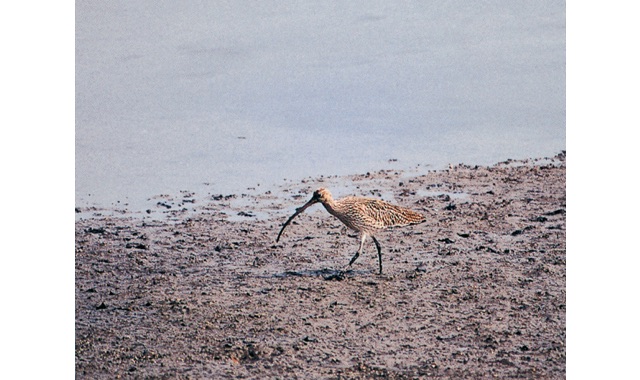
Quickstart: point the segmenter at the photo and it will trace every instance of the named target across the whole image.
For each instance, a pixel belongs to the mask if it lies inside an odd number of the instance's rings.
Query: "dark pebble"
[[[127,243],[126,246],[126,248],[132,249],[130,248],[139,249],[144,249],[144,250],[148,249],[148,246],[144,244],[140,243]]]

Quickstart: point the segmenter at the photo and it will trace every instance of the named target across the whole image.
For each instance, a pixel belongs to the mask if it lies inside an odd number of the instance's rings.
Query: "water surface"
[[[235,193],[259,185],[266,190],[286,178],[294,181],[309,176],[355,174],[387,168],[429,167],[438,169],[449,163],[490,164],[506,159],[549,156],[565,149],[565,4],[557,1],[518,2],[496,1],[470,3],[462,1],[393,3],[378,1],[340,3],[312,2],[156,1],[76,2],[76,206],[126,204],[135,209],[147,208],[152,196],[187,190],[197,192]]]

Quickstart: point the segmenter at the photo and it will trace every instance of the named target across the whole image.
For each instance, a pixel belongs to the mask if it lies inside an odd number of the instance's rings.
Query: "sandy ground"
[[[76,376],[80,378],[317,378],[336,379],[393,378],[565,378],[566,234],[565,153],[550,158],[503,162],[490,167],[458,165],[439,172],[420,168],[410,172],[384,171],[344,177],[312,178],[277,189],[256,189],[250,194],[211,195],[197,202],[189,192],[165,198],[145,217],[121,211],[117,217],[98,214],[76,221]],[[365,252],[344,276],[338,276],[358,247],[356,237],[318,204],[299,216],[287,229],[279,243],[274,242],[281,225],[319,187],[328,187],[338,199],[342,195],[376,196],[425,214],[427,223],[387,231],[377,236],[383,248],[384,273],[379,276],[375,247],[369,239]]]

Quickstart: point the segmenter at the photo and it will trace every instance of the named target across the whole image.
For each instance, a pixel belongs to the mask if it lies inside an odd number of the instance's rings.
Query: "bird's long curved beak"
[[[287,226],[295,217],[304,211],[309,207],[318,202],[320,201],[316,198],[314,197],[310,200],[304,205],[296,209],[295,213],[285,222],[277,237],[276,242],[278,242],[283,232]]]

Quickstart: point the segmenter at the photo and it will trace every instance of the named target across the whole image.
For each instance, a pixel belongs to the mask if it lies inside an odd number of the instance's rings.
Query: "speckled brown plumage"
[[[426,221],[424,216],[411,210],[376,199],[356,197],[346,197],[336,201],[328,190],[323,187],[315,191],[311,199],[294,213],[284,224],[276,240],[278,242],[287,225],[299,214],[313,204],[320,202],[329,213],[333,215],[351,229],[359,233],[360,245],[358,250],[349,263],[350,267],[359,256],[362,251],[366,237],[371,236],[376,246],[378,253],[380,275],[382,271],[382,257],[380,245],[374,235],[378,231],[390,227],[397,227],[417,224]]]

